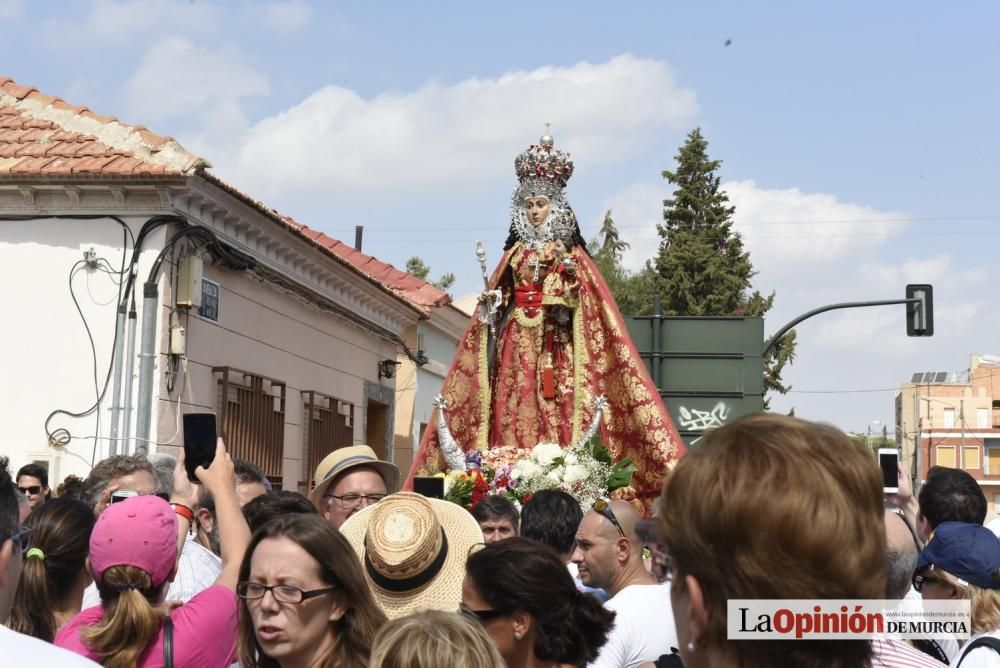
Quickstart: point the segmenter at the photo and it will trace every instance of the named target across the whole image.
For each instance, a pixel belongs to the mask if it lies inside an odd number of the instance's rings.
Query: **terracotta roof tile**
[[[34,170],[38,173],[191,175],[208,166],[207,161],[186,151],[172,138],[155,134],[144,127],[125,124],[110,116],[101,115],[17,83],[8,77],[0,77],[0,157],[7,158],[18,156],[37,158],[48,156],[49,160],[31,159],[5,165],[4,173],[29,174]],[[59,158],[59,163],[49,164],[53,158]]]
[[[18,164],[11,168],[10,173],[40,173],[45,166],[54,160],[54,158],[46,157],[24,157]]]
[[[75,161],[67,158],[57,157],[56,159],[46,165],[41,169],[41,173],[46,174],[71,174]]]

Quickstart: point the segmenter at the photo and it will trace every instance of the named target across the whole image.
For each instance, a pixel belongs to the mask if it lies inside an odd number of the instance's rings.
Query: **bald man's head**
[[[918,550],[912,533],[908,527],[905,519],[891,510],[885,510],[884,517],[886,540],[885,571],[886,579],[886,599],[901,599],[905,597],[911,585],[912,575],[916,565]]]

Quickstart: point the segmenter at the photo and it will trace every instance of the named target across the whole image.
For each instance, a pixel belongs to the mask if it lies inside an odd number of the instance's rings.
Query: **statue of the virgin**
[[[529,449],[540,443],[557,443],[565,447],[578,443],[604,402],[594,400],[607,398],[600,421],[600,438],[616,460],[629,456],[636,468],[630,489],[623,490],[623,495],[649,504],[658,495],[664,475],[684,450],[683,444],[627,330],[613,296],[588,253],[576,219],[563,191],[575,168],[569,154],[557,149],[548,133],[514,160],[519,183],[512,198],[510,231],[502,257],[481,300],[492,316],[473,318],[462,339],[442,388],[447,429],[465,452],[507,446]],[[441,449],[436,415],[423,437],[410,476],[436,464]]]

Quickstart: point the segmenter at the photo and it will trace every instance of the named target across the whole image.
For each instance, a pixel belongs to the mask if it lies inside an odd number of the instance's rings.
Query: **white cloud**
[[[638,183],[631,185],[602,201],[598,214],[583,231],[588,241],[596,236],[606,211],[611,210],[613,220],[622,240],[629,242],[629,247],[623,254],[622,259],[624,266],[633,271],[640,269],[647,260],[655,256],[659,246],[660,238],[657,231],[656,225],[662,221],[663,201],[670,193],[665,183]]]
[[[857,204],[841,201],[833,195],[822,193],[803,193],[798,188],[776,189],[762,189],[752,181],[736,181],[723,184],[735,209],[735,228],[742,234],[755,266],[761,273],[760,278],[769,282],[816,271],[819,265],[827,265],[845,258],[855,259],[871,256],[889,239],[903,231],[909,223],[910,216],[897,212],[885,212]]]
[[[872,257],[884,243],[904,230],[910,217],[904,213],[880,211],[870,207],[840,201],[833,195],[822,193],[803,193],[798,188],[778,189],[762,189],[751,180],[726,182],[722,185],[735,209],[733,228],[741,234],[758,274],[757,283],[773,284],[794,276],[800,286],[802,273],[816,273],[818,266],[828,266],[841,260]],[[662,222],[663,200],[671,196],[674,187],[664,181],[633,184],[603,200],[599,214],[586,229],[590,236],[596,231],[607,209],[613,209],[613,217],[623,239],[632,246],[623,256],[624,264],[634,271],[655,253],[659,240],[655,225]]]
[[[264,9],[264,16],[267,24],[277,31],[286,34],[295,32],[306,25],[313,13],[312,8],[300,0],[291,0],[286,2],[278,2],[267,5]]]
[[[135,72],[126,85],[126,96],[129,113],[146,124],[171,118],[183,117],[200,118],[204,132],[238,133],[248,126],[241,107],[242,98],[255,95],[266,95],[269,90],[267,77],[247,64],[240,51],[234,47],[224,46],[214,49],[196,46],[185,38],[173,36],[163,39],[151,47]]]
[[[480,182],[510,172],[510,150],[541,134],[543,122],[551,120],[558,146],[573,146],[575,159],[589,165],[620,159],[659,126],[679,127],[691,121],[697,109],[694,91],[679,86],[666,63],[625,54],[602,64],[580,63],[571,67],[550,67],[508,73],[493,79],[471,78],[452,85],[429,83],[411,92],[389,91],[367,100],[352,90],[336,86],[324,87],[287,111],[257,123],[245,137],[235,155],[216,157],[219,173],[266,197],[278,194],[325,194],[332,190],[347,193],[388,188],[453,188],[457,185]]]
[[[70,50],[85,46],[91,46],[96,40],[104,48],[134,45],[148,40],[152,37],[177,32],[209,34],[217,30],[221,16],[220,8],[209,2],[192,2],[188,0],[96,0],[91,6],[89,12],[82,21],[75,17],[62,17],[46,20],[42,32],[44,45],[55,50]]]

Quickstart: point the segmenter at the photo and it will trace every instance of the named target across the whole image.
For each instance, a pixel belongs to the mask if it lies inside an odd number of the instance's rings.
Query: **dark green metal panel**
[[[738,417],[763,410],[763,361],[764,325],[762,317],[693,317],[652,315],[648,316],[625,317],[626,325],[670,412],[678,430],[688,446],[695,445],[706,429],[721,425]]]

